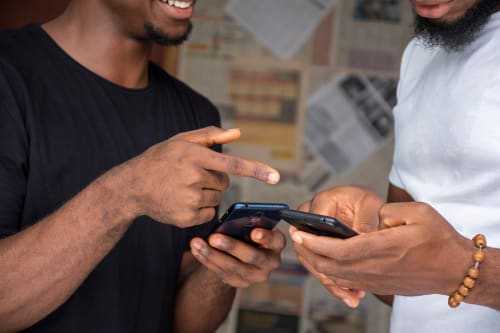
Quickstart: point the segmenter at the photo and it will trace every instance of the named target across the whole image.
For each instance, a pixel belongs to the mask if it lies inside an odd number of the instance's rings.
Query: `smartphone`
[[[214,232],[223,234],[248,243],[253,243],[250,236],[253,229],[260,228],[271,230],[281,221],[281,211],[289,209],[288,205],[280,203],[234,203],[221,218],[219,223]]]
[[[358,235],[358,233],[346,225],[335,218],[311,213],[307,213],[288,209],[281,210],[281,218],[298,229],[299,230],[319,236],[333,237],[335,238],[346,239]]]

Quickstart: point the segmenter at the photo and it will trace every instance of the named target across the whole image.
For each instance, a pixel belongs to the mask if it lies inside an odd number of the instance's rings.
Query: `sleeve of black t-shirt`
[[[216,107],[210,102],[204,98],[193,97],[193,103],[197,112],[196,116],[198,120],[200,128],[211,126],[215,126],[220,127],[221,125],[220,115]],[[196,237],[207,238],[209,235],[215,228],[218,223],[218,218],[219,212],[217,207],[216,217],[212,221],[195,227],[183,230],[184,234],[184,250],[188,252],[190,248],[189,244],[190,240]],[[211,148],[218,152],[222,152],[222,146],[218,145]]]
[[[21,95],[23,90],[22,81],[13,68],[7,65],[0,60],[0,239],[10,236],[16,233],[20,230],[20,223],[24,201],[27,179],[27,148],[28,144],[26,132],[22,115],[22,100]]]

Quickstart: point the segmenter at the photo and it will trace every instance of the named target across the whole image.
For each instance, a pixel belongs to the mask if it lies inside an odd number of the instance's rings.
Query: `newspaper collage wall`
[[[282,174],[281,184],[271,187],[246,179],[234,179],[222,209],[236,201],[283,202],[295,207],[320,190],[333,184],[338,177],[353,169],[390,142],[393,131],[392,108],[396,102],[396,90],[400,57],[411,35],[412,12],[408,0],[200,0],[197,5],[192,36],[180,51],[179,77],[215,103],[222,115],[223,127],[241,129],[244,135],[239,142],[226,147],[226,152],[263,161],[279,169]],[[283,268],[272,276],[271,281],[240,293],[237,320],[229,325],[228,332],[328,332],[335,327],[335,332],[366,332],[366,308],[351,312],[325,295],[324,291],[306,282],[306,274],[297,263],[291,249],[286,249]]]

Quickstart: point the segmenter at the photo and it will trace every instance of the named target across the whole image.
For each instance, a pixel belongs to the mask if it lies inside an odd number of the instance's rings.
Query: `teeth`
[[[193,2],[187,2],[176,0],[160,0],[160,1],[169,5],[170,6],[181,9],[186,9],[190,7],[191,7]]]

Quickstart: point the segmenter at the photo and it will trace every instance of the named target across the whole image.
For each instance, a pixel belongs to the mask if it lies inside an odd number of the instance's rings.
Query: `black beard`
[[[191,21],[186,32],[186,33],[180,36],[174,37],[169,36],[156,28],[152,24],[148,23],[144,26],[145,31],[146,35],[143,40],[151,41],[157,44],[164,46],[176,46],[180,45],[186,41],[189,37],[193,28]]]
[[[463,17],[453,22],[438,22],[435,20],[421,17],[417,15],[415,19],[415,31],[416,37],[422,41],[426,47],[440,47],[444,49],[448,52],[456,52],[462,50],[476,39],[493,14],[498,11],[500,4],[500,0],[479,0],[479,2],[467,11]]]

